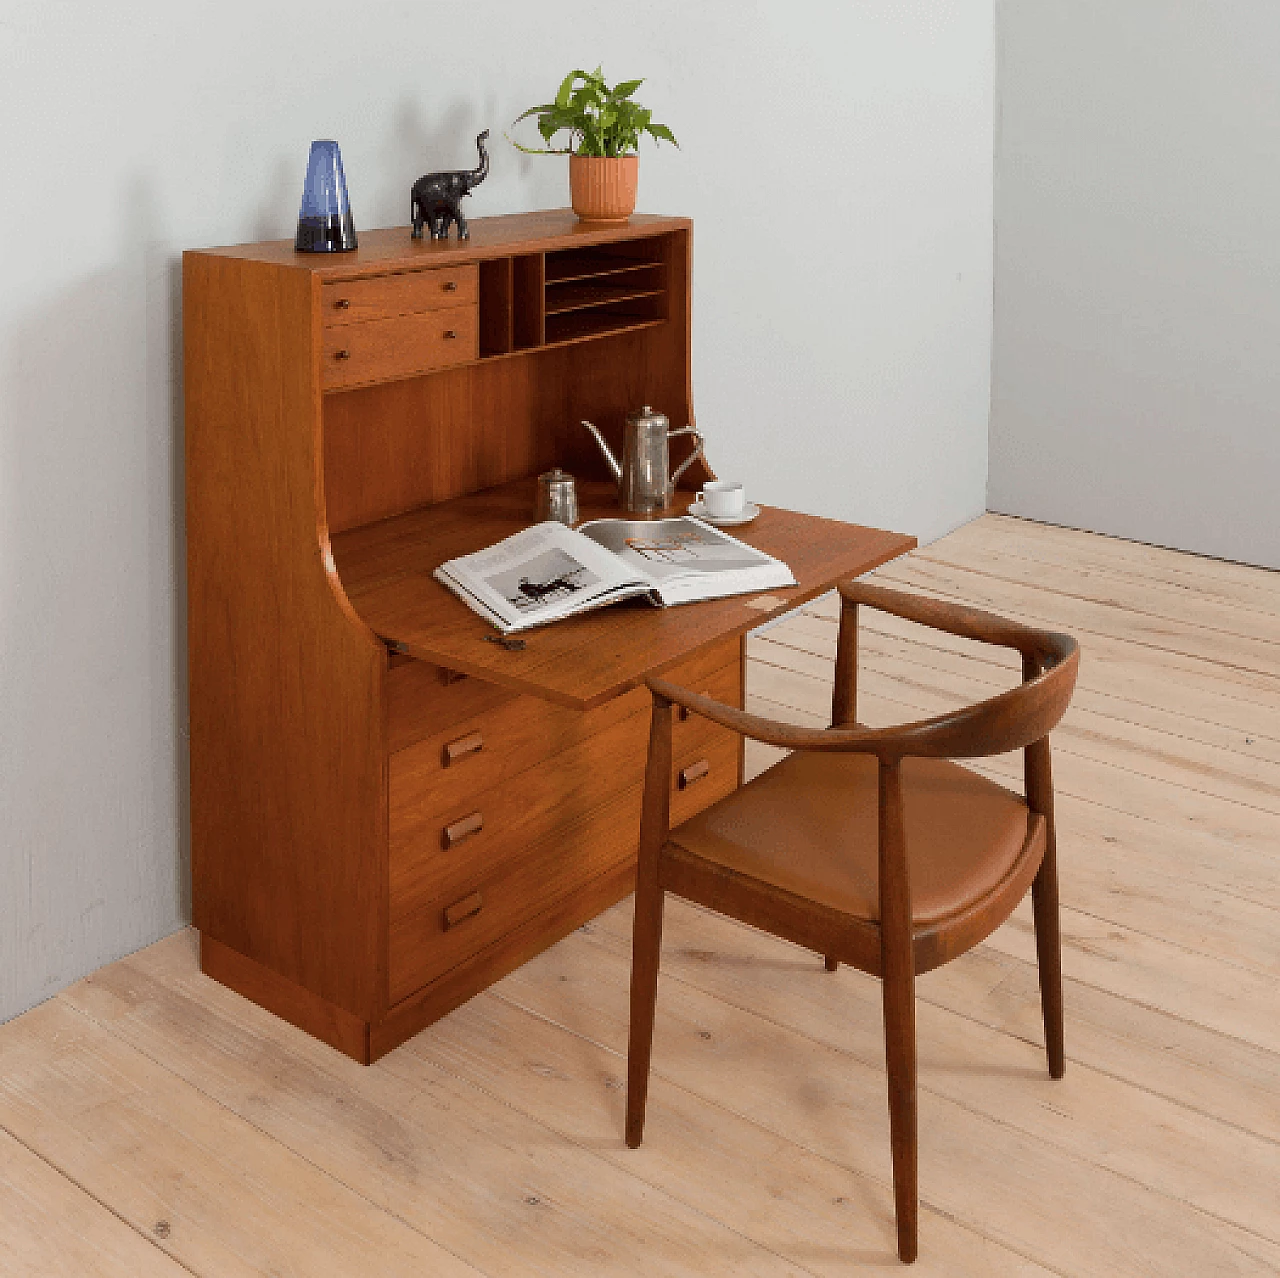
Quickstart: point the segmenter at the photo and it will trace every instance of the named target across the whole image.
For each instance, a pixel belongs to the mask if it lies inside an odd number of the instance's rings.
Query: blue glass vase
[[[343,168],[338,144],[331,140],[316,140],[311,145],[294,249],[305,252],[332,252],[352,250],[357,247],[357,238],[351,213]]]

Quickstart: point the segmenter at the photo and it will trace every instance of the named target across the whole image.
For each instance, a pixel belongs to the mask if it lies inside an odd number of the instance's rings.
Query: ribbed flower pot
[[[625,222],[635,210],[638,179],[638,155],[613,158],[570,155],[569,167],[572,208],[580,220],[596,222]]]

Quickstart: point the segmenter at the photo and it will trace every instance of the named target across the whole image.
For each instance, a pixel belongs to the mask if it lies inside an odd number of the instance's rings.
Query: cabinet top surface
[[[640,236],[691,228],[690,219],[638,213],[619,225],[580,222],[569,208],[473,219],[469,223],[471,234],[467,241],[412,239],[410,226],[358,231],[359,248],[345,253],[300,253],[295,250],[291,239],[195,250],[189,252],[303,269],[324,279],[344,279],[364,275],[413,270],[522,253],[546,251],[622,241]]]
[[[772,617],[906,552],[916,544],[912,537],[770,507],[751,525],[733,530],[734,536],[789,563],[798,586],[662,609],[629,604],[606,608],[524,633],[525,649],[512,652],[484,640],[494,630],[430,575],[445,560],[487,547],[532,523],[536,481],[524,479],[336,535],[331,539],[334,559],[351,604],[374,632],[420,659],[580,709],[587,709],[623,692],[711,644],[755,628]],[[584,519],[620,516],[614,484],[579,482],[580,510]],[[693,493],[685,493],[673,513],[681,513]]]

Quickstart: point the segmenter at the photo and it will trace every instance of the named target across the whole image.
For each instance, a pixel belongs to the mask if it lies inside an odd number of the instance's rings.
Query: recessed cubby
[[[662,323],[668,316],[670,242],[668,236],[652,236],[617,245],[595,245],[497,259],[482,263],[480,278],[480,358],[485,358],[628,332]]]

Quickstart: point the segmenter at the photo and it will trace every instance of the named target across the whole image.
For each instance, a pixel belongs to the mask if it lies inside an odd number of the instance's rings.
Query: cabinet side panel
[[[309,271],[190,253],[184,258],[184,309],[193,905],[200,932],[331,1003],[369,1021],[377,1015],[382,987],[379,976],[385,945],[386,784],[382,700],[386,653],[350,609],[332,568],[319,467],[320,407],[317,310]]]

